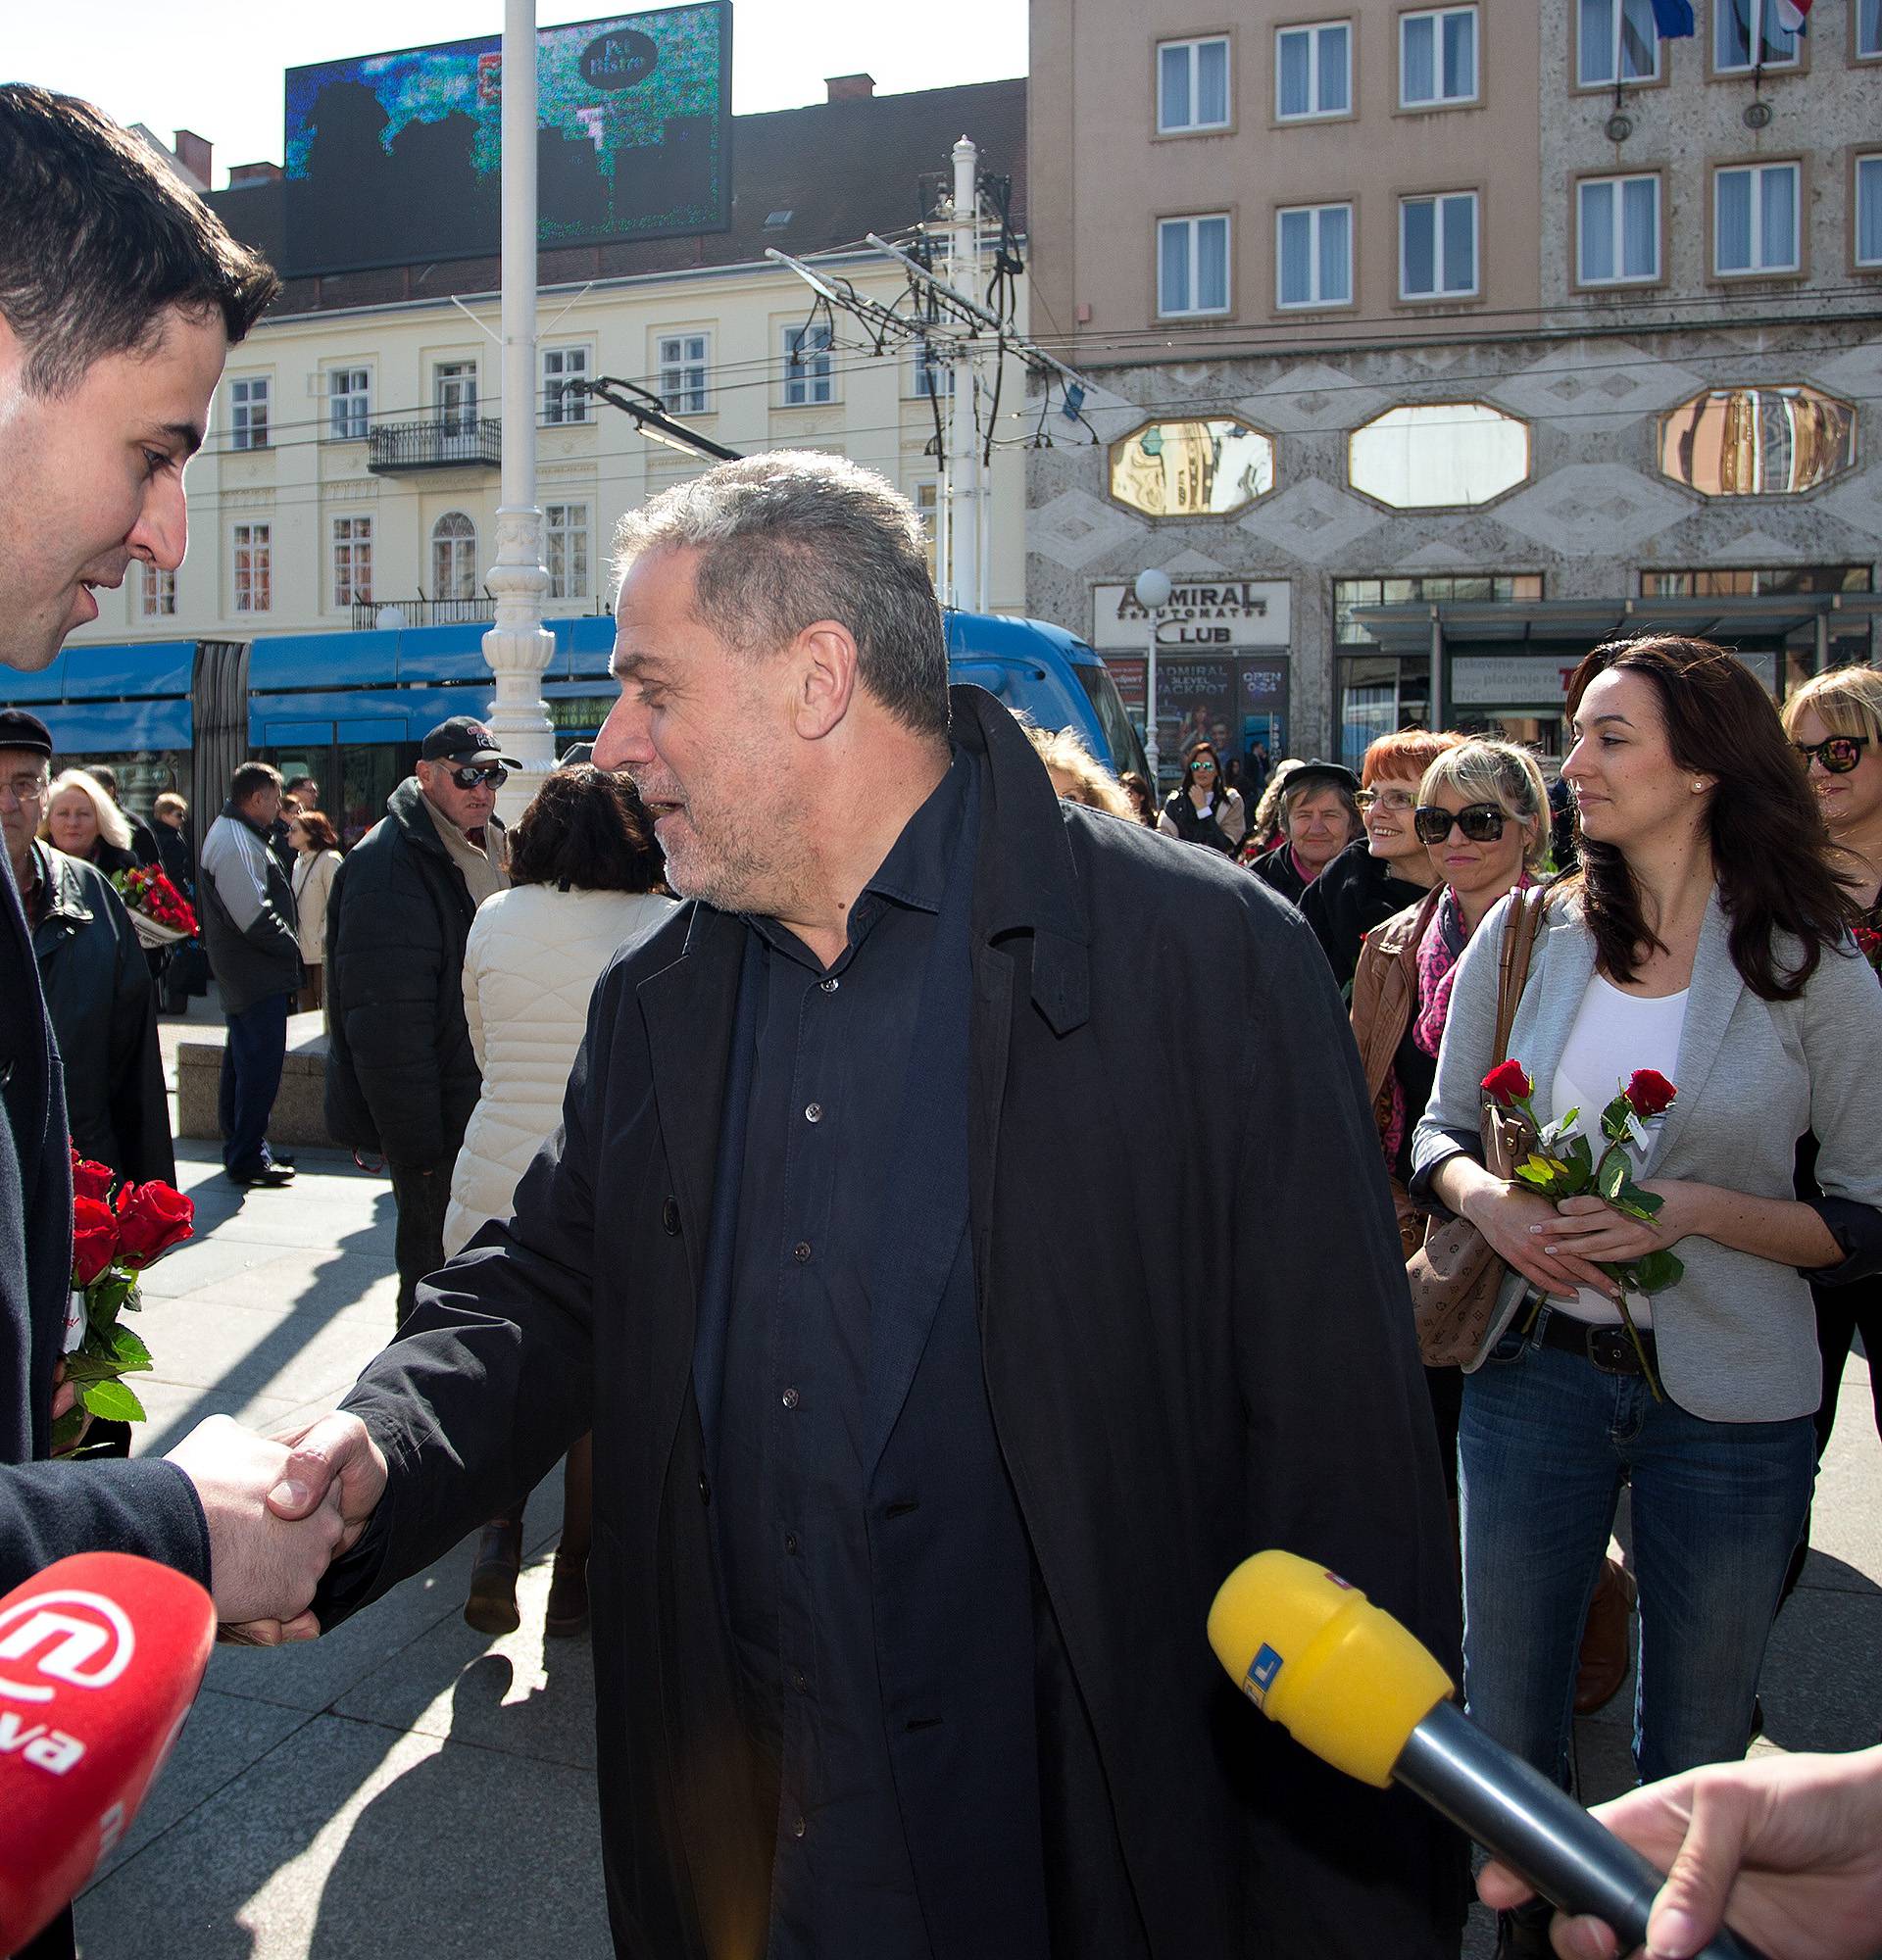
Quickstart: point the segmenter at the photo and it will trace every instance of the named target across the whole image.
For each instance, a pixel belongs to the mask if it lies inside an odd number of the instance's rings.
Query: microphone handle
[[[1412,1789],[1562,1910],[1598,1916],[1614,1930],[1624,1953],[1646,1944],[1649,1913],[1665,1876],[1541,1773],[1491,1739],[1451,1700],[1440,1701],[1413,1729],[1392,1770],[1393,1780]],[[1694,1960],[1767,1960],[1759,1950],[1722,1927]]]

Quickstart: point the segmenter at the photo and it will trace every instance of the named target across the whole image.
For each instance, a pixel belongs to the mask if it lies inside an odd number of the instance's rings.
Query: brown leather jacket
[[[1390,917],[1364,936],[1355,973],[1351,1001],[1351,1020],[1383,1148],[1390,1108],[1390,1086],[1394,1057],[1415,1011],[1418,995],[1416,951],[1444,890],[1442,884],[1433,887],[1420,901]],[[1423,1242],[1426,1221],[1395,1175],[1389,1178],[1403,1246],[1408,1259]]]

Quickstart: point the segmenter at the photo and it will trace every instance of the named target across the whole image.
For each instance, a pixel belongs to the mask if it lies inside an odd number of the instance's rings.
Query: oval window
[[[1275,446],[1271,438],[1235,416],[1149,422],[1110,446],[1110,491],[1117,501],[1150,516],[1225,516],[1245,508],[1274,487]]]
[[[1857,414],[1854,407],[1807,385],[1716,387],[1678,406],[1661,418],[1659,463],[1663,475],[1708,497],[1799,495],[1812,490],[1852,467],[1856,460]]]
[[[1526,481],[1530,467],[1529,430],[1525,423],[1481,403],[1462,402],[1410,405],[1390,410],[1357,429],[1349,439],[1349,476],[1352,488],[1395,509],[1476,507],[1487,503]]]

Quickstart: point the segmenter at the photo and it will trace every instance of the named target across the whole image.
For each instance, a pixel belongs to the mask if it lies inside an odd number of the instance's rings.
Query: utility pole
[[[976,365],[970,339],[956,339],[950,369],[952,384],[941,503],[947,507],[947,565],[950,603],[965,610],[985,612],[986,586],[981,528],[981,463],[975,408]],[[976,145],[964,134],[952,150],[954,179],[948,282],[959,292],[971,294],[978,280],[978,180]]]
[[[533,0],[505,0],[501,77],[502,254],[502,464],[496,562],[485,580],[496,601],[494,626],[483,636],[482,651],[496,680],[490,725],[497,745],[522,764],[498,794],[500,815],[514,822],[554,765],[554,738],[539,679],[553,657],[554,639],[541,622],[550,580],[542,562],[541,513],[536,504],[537,139],[537,49]]]

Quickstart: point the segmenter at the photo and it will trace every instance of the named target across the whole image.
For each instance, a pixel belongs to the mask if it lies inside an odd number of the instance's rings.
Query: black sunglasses
[[[1862,749],[1868,745],[1868,736],[1836,735],[1816,744],[1796,743],[1792,745],[1805,760],[1807,770],[1811,760],[1817,761],[1827,773],[1840,775],[1851,772],[1858,766]]]
[[[1508,820],[1508,812],[1492,802],[1469,805],[1455,813],[1437,806],[1419,806],[1413,812],[1413,828],[1419,840],[1427,845],[1442,844],[1455,824],[1468,841],[1486,843],[1501,839]]]
[[[499,788],[508,780],[509,770],[501,765],[484,766],[462,766],[451,769],[451,779],[458,788],[469,791],[484,783]]]

